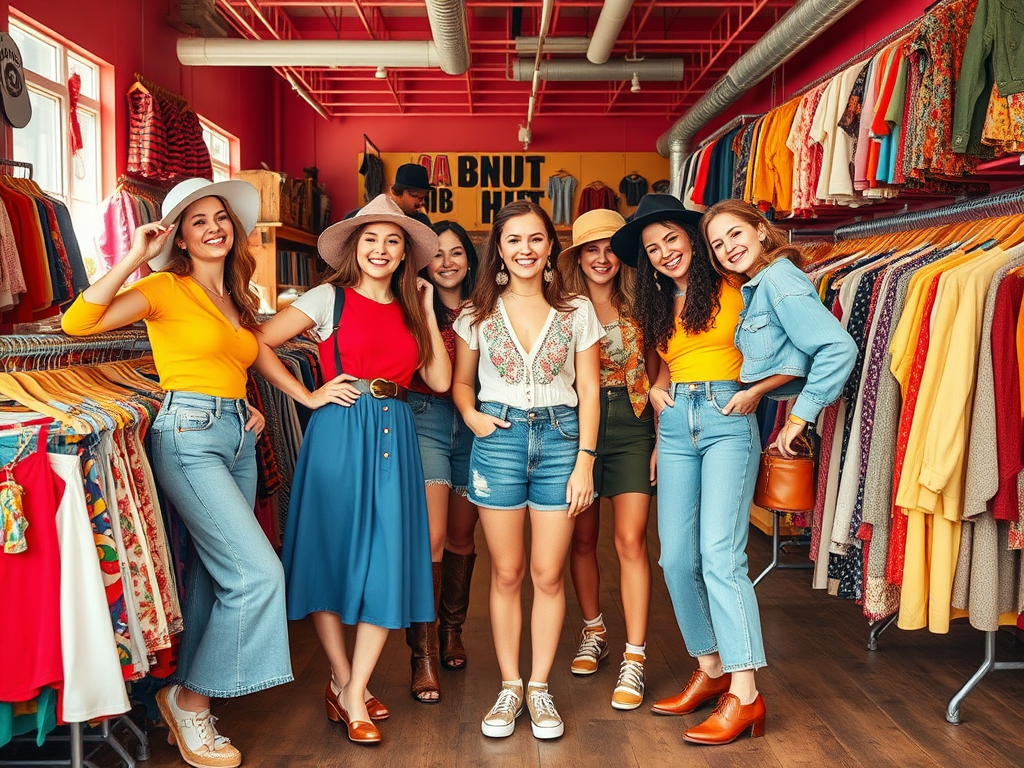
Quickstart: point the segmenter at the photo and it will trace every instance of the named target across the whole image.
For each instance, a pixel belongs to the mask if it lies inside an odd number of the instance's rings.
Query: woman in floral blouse
[[[630,710],[641,706],[644,694],[645,643],[651,587],[651,574],[646,534],[653,487],[654,413],[648,402],[650,379],[646,363],[657,363],[657,354],[645,355],[639,324],[631,315],[634,270],[624,266],[611,249],[611,238],[626,222],[617,212],[603,209],[586,212],[573,225],[573,245],[559,256],[559,267],[569,291],[589,297],[606,332],[600,343],[601,415],[594,475],[597,499],[577,517],[570,560],[573,583],[584,620],[580,644],[570,670],[577,675],[592,675],[608,653],[607,632],[599,605],[599,574],[596,551],[600,520],[600,498],[609,498],[612,502],[616,549],[620,564],[620,589],[625,617],[627,642],[611,704],[615,709]]]
[[[470,462],[469,500],[477,505],[492,561],[490,611],[495,648],[502,677],[501,694],[481,725],[485,736],[509,736],[527,703],[535,737],[545,739],[560,737],[565,729],[547,687],[565,613],[563,571],[576,515],[591,504],[599,418],[599,340],[604,333],[588,298],[568,295],[552,262],[560,249],[552,220],[533,202],[519,201],[505,206],[496,216],[471,302],[455,322],[457,359],[452,398],[475,437]],[[518,667],[522,621],[521,584],[526,568],[524,525],[528,506],[532,531],[530,570],[534,593],[531,621],[532,671],[525,691]]]

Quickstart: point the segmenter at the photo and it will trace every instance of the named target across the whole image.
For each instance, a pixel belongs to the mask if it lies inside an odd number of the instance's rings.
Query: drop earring
[[[655,280],[655,286],[657,291],[662,291],[662,287],[659,281]]]
[[[551,283],[554,278],[554,270],[551,265],[550,257],[543,272],[543,280],[547,283]]]
[[[495,275],[495,281],[498,286],[504,286],[508,284],[509,280],[509,276],[505,268],[504,262],[502,260],[499,272]]]

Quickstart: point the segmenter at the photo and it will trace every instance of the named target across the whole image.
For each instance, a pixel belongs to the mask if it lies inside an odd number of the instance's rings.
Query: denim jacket
[[[745,304],[735,335],[735,344],[744,357],[739,379],[744,383],[753,383],[777,374],[799,377],[775,390],[768,395],[776,400],[797,397],[792,414],[809,422],[815,421],[820,411],[838,397],[854,366],[857,350],[854,341],[828,309],[824,307],[808,278],[789,259],[781,258],[763,269],[740,289]]]

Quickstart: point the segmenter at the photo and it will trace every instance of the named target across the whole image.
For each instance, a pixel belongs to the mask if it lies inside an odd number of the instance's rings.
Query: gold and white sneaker
[[[241,765],[242,757],[238,749],[231,745],[229,739],[220,735],[215,728],[216,719],[208,709],[198,713],[180,709],[175,702],[180,685],[174,684],[165,687],[157,693],[156,700],[162,715],[169,728],[168,739],[169,744],[178,746],[182,759],[188,764],[197,768],[236,768]]]
[[[611,707],[621,710],[632,710],[638,708],[643,701],[645,688],[644,675],[644,655],[625,653],[620,668],[618,680],[611,699]]]
[[[571,665],[571,672],[576,675],[590,675],[595,673],[598,669],[600,661],[607,657],[608,653],[607,629],[603,625],[599,628],[583,627],[580,644],[576,655]]]
[[[564,732],[564,722],[555,708],[552,697],[548,691],[548,684],[530,683],[527,692],[527,704],[530,714],[533,735],[539,739],[551,739],[561,737]]]
[[[503,681],[502,689],[495,704],[483,719],[481,725],[482,733],[486,736],[494,738],[506,737],[514,733],[515,721],[523,712],[523,691],[521,681],[518,685]]]

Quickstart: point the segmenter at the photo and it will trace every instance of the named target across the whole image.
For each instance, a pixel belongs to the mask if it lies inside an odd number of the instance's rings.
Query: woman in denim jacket
[[[812,284],[791,259],[799,258],[799,252],[788,245],[786,235],[762,216],[753,206],[738,200],[724,200],[708,209],[701,222],[701,233],[714,255],[713,264],[720,273],[730,278],[740,278],[744,308],[734,342],[744,357],[739,379],[744,383],[759,382],[771,376],[793,377],[788,382],[770,392],[769,396],[776,399],[796,398],[788,420],[777,437],[777,446],[784,456],[793,456],[792,443],[808,423],[816,420],[821,410],[837,398],[853,368],[857,351],[855,343],[839,322],[821,302]]]

